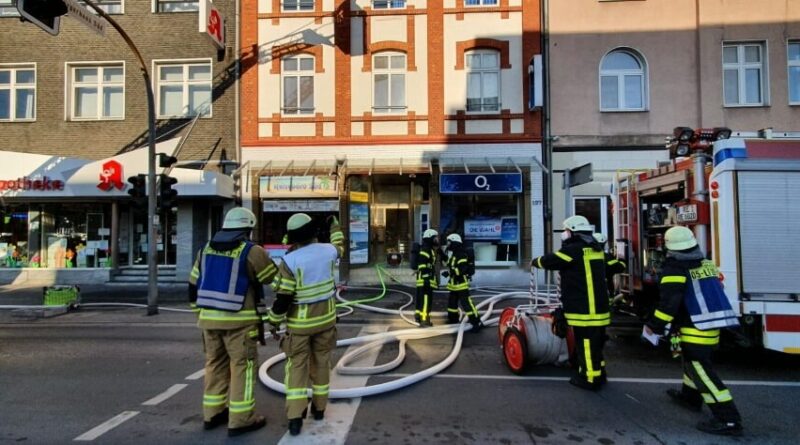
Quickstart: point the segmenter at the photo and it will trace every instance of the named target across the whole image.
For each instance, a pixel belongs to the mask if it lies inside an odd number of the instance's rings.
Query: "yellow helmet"
[[[574,215],[564,220],[563,227],[565,230],[569,230],[573,232],[593,232],[593,227],[585,217],[580,215]]]
[[[667,249],[677,251],[690,249],[698,245],[693,233],[689,228],[682,226],[676,226],[667,230],[664,237]]]
[[[256,217],[251,210],[241,207],[234,207],[226,213],[223,223],[222,229],[250,229],[254,227],[256,223]]]

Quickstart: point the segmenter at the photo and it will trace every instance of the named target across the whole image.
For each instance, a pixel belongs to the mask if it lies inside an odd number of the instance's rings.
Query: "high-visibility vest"
[[[298,304],[309,304],[327,300],[333,296],[335,291],[334,268],[338,253],[333,245],[325,243],[311,243],[284,256],[283,261],[294,277],[294,283],[286,283],[278,288],[289,291],[295,295],[294,301]]]
[[[692,323],[698,330],[708,330],[727,327],[738,326],[738,319],[723,289],[718,276],[718,270],[712,261],[703,260],[700,267],[689,269],[687,278],[689,278],[685,288],[684,301]]]
[[[247,257],[254,244],[249,242],[244,242],[234,250],[221,252],[212,249],[208,243],[201,253],[200,264],[200,273],[197,280],[197,308],[213,309],[231,312],[239,312],[243,307],[250,283],[247,271]]]

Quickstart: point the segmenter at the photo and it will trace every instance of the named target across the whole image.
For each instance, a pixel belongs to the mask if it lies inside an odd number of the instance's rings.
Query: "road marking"
[[[637,403],[642,403],[634,397],[627,393],[624,395]]]
[[[307,444],[312,443],[316,445],[334,445],[345,444],[359,407],[361,398],[354,398],[345,400],[337,400],[333,402],[329,402],[325,411],[325,420],[319,421],[313,420],[313,416],[309,416],[304,422],[300,435],[292,436],[287,432],[280,441],[279,445]],[[359,387],[366,385],[370,375],[339,375],[332,371],[330,386],[337,389]],[[370,366],[375,364],[381,348],[373,348],[354,361],[350,366]],[[375,325],[373,326],[364,326],[358,334],[360,336],[384,332],[390,328],[386,325]],[[348,352],[352,349],[362,345],[353,345],[348,348]]]
[[[186,377],[185,380],[198,380],[204,376],[205,369],[202,369]]]
[[[513,380],[536,381],[568,381],[569,377],[534,376],[490,375],[447,374],[446,374],[438,374],[432,377],[433,378],[465,379],[484,380]],[[800,387],[800,382],[794,381],[772,381],[750,380],[725,380],[724,383],[728,386],[758,386],[781,387]],[[608,378],[609,382],[628,383],[657,384],[680,384],[684,380],[678,379],[638,378]],[[379,374],[380,377],[400,378],[408,376],[412,374],[396,373],[390,374]]]
[[[139,414],[139,411],[125,411],[90,430],[75,438],[74,441],[91,441],[95,439],[133,417]]]
[[[185,384],[175,384],[162,393],[142,403],[142,405],[153,406],[157,405],[164,401],[168,399],[179,392],[183,389],[189,385]]]

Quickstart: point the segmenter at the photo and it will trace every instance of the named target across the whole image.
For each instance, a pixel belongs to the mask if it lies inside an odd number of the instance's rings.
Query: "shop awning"
[[[334,157],[328,158],[314,158],[283,160],[271,160],[259,163],[251,163],[250,171],[252,175],[258,177],[265,176],[300,176],[333,175],[337,173],[338,160]]]
[[[488,171],[492,173],[514,171],[522,173],[523,168],[528,168],[532,171],[548,172],[541,162],[535,156],[488,156],[484,157],[464,156],[443,156],[438,159],[440,171],[447,173],[461,172],[468,173],[472,171]]]

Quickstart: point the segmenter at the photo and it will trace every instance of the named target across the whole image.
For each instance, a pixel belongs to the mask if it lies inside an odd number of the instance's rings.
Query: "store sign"
[[[440,193],[449,193],[453,194],[462,193],[522,193],[522,173],[486,173],[484,174],[444,174],[440,175]]]
[[[339,202],[336,200],[265,200],[263,203],[263,212],[339,212]]]
[[[62,180],[51,180],[49,177],[45,176],[39,179],[30,179],[26,177],[19,178],[15,180],[0,180],[0,192],[11,191],[27,191],[31,190],[36,191],[63,191],[65,184]]]
[[[225,43],[224,21],[221,14],[217,8],[215,8],[210,0],[200,0],[199,5],[200,8],[198,16],[198,28],[199,32],[207,34],[217,49],[224,49]]]
[[[123,172],[122,165],[118,162],[114,160],[110,160],[102,165],[102,169],[99,176],[100,182],[97,186],[100,190],[107,191],[111,190],[115,188],[122,190],[126,187],[123,181],[122,182]]]
[[[502,223],[501,219],[483,219],[479,220],[475,219],[467,219],[464,223],[464,233],[466,239],[500,239],[502,231]]]
[[[293,195],[300,196],[304,195],[325,196],[338,195],[337,176],[264,176],[260,178],[259,184],[260,196],[265,197],[272,195]]]

